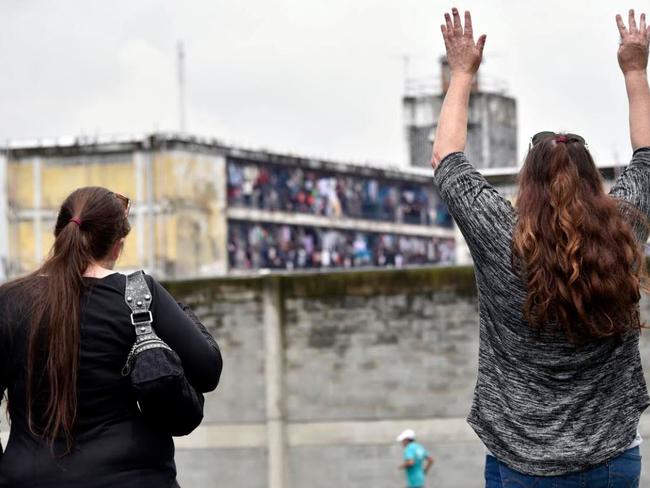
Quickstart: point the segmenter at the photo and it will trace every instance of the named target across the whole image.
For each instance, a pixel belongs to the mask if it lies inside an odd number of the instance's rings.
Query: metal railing
[[[405,96],[416,97],[421,96],[440,95],[442,92],[442,82],[439,74],[432,74],[431,76],[406,79],[405,86]],[[509,85],[506,80],[487,75],[480,75],[478,83],[479,87],[479,92],[490,93],[495,93],[503,95],[508,95],[509,91]]]

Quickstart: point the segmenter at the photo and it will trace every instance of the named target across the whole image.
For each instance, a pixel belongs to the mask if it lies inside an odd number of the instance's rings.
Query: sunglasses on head
[[[566,133],[568,134],[558,134],[554,132],[550,131],[543,131],[536,134],[531,138],[530,147],[531,148],[543,140],[550,138],[564,138],[564,142],[578,142],[582,144],[586,147],[588,147],[584,138],[576,134]]]
[[[127,197],[121,194],[114,192],[113,193],[120,202],[121,202],[124,207],[125,211],[125,217],[128,217],[130,212],[131,202],[130,198]]]

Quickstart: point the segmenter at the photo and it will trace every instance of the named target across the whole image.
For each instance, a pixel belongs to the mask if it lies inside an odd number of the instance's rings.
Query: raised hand
[[[646,18],[645,13],[641,14],[639,24],[637,28],[634,10],[632,8],[629,12],[629,20],[627,29],[620,14],[616,16],[616,20],[621,39],[618,51],[618,62],[624,74],[631,71],[645,71],[648,63],[648,56],[650,39],[649,30],[646,26]]]
[[[452,10],[453,19],[448,13],[445,13],[445,22],[441,27],[447,54],[447,58],[452,75],[456,73],[463,73],[473,75],[477,72],[481,62],[486,39],[486,35],[481,35],[475,44],[474,40],[471,16],[469,11],[465,11],[465,26],[463,28],[458,10],[454,7]]]

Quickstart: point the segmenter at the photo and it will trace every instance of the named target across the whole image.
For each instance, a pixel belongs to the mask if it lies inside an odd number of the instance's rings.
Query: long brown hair
[[[523,274],[527,287],[524,313],[530,325],[536,328],[556,328],[564,332],[569,341],[580,342],[593,338],[616,336],[641,327],[638,305],[645,260],[641,246],[636,240],[630,224],[622,217],[619,206],[624,204],[605,194],[602,178],[589,152],[581,140],[565,136],[558,141],[551,134],[531,147],[519,176],[519,191],[517,199],[518,219],[513,238],[513,259]]]
[[[79,362],[80,328],[80,304],[83,293],[87,288],[82,275],[91,263],[107,258],[116,243],[130,232],[130,227],[123,202],[112,192],[102,187],[85,187],[75,191],[66,198],[59,211],[54,230],[55,241],[47,258],[37,270],[26,276],[4,285],[5,290],[18,290],[28,295],[30,302],[28,309],[30,324],[27,343],[27,400],[29,429],[34,433],[49,439],[51,447],[62,433],[66,442],[66,454],[73,446],[73,431],[77,410],[77,382]],[[44,410],[34,419],[34,404],[44,402]]]

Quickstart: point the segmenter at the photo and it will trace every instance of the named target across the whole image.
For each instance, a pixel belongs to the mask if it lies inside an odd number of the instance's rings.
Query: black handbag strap
[[[155,334],[152,327],[153,317],[151,310],[152,295],[145,278],[144,272],[141,270],[126,276],[125,299],[126,303],[132,311],[131,316],[131,322],[135,329],[137,338],[150,334]]]
[[[158,348],[163,348],[171,351],[170,347],[158,337],[153,328],[153,316],[151,311],[152,295],[148,285],[146,281],[144,271],[140,270],[126,276],[125,297],[125,301],[131,310],[131,324],[135,327],[136,340],[130,352],[122,372],[124,376],[129,375],[133,358],[141,352],[149,349]]]

